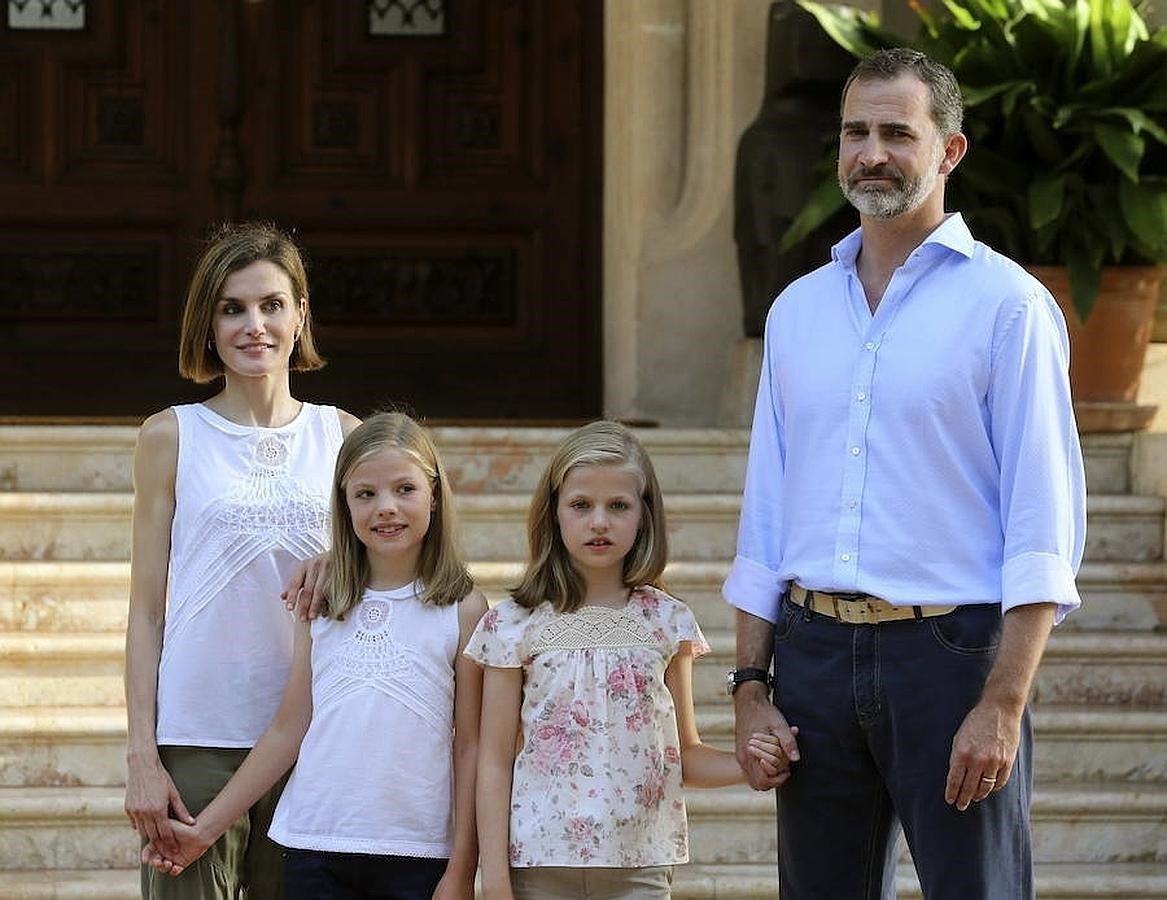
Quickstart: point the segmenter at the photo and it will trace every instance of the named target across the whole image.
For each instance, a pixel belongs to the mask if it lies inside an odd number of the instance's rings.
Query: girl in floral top
[[[669,898],[673,864],[689,860],[683,784],[713,788],[746,780],[734,754],[702,745],[695,723],[691,681],[693,659],[709,649],[691,610],[657,586],[667,557],[665,518],[660,489],[647,453],[628,429],[611,422],[596,422],[572,432],[556,450],[534,493],[528,523],[531,562],[513,596],[485,614],[464,653],[485,667],[477,797],[482,883],[486,900],[552,900],[559,897]],[[777,769],[780,751],[771,735],[754,735],[750,752]]]

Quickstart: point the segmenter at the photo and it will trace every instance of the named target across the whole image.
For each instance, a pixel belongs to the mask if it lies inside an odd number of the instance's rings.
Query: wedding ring
[[[981,776],[980,780],[988,784],[995,784],[997,780],[995,777]]]

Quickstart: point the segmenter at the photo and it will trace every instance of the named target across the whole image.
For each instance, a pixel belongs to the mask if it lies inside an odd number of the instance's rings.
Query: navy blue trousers
[[[396,856],[338,853],[307,850],[287,849],[284,855],[284,900],[430,900],[447,866],[447,860]]]
[[[885,900],[893,897],[897,837],[901,826],[927,900],[1029,900],[1034,896],[1029,816],[1032,785],[1032,737],[1028,711],[1024,715],[1018,758],[1007,786],[961,812],[943,801],[953,737],[967,714],[978,701],[998,644],[1002,619],[998,605],[965,606],[948,615],[876,625],[848,625],[785,602],[775,629],[775,703],[791,724],[799,726],[800,760],[778,794],[779,883],[781,900]]]

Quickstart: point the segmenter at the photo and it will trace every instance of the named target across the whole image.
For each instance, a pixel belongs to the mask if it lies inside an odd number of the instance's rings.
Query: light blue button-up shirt
[[[1058,621],[1080,603],[1075,583],[1085,537],[1085,478],[1068,383],[1069,344],[1063,316],[1046,289],[1020,266],[973,239],[961,216],[951,214],[896,270],[874,315],[870,311],[855,267],[862,234],[857,230],[834,247],[832,262],[793,283],[779,296],[767,318],[762,369],[750,445],[736,557],[722,591],[732,606],[776,622],[782,593],[793,580],[810,589],[868,593],[902,605],[1001,603],[1004,610],[1034,602],[1055,602]]]

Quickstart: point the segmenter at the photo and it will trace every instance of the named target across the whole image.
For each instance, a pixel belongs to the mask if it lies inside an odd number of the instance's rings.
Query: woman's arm
[[[509,869],[509,841],[510,809],[514,761],[519,731],[523,681],[522,668],[485,667],[482,688],[482,710],[476,796],[479,850],[481,863],[484,900],[513,900]]]
[[[289,770],[295,762],[312,714],[311,679],[311,640],[309,623],[297,621],[291,671],[280,706],[273,721],[232,777],[191,826],[177,822],[173,825],[178,852],[170,853],[160,846],[148,845],[142,850],[142,861],[176,876],[201,856],[218,838]]]
[[[126,813],[136,831],[146,840],[174,850],[170,813],[185,821],[193,821],[170,776],[159,759],[156,742],[156,710],[158,673],[163,641],[171,531],[175,509],[175,487],[178,447],[178,426],[176,414],[170,408],[152,416],[143,423],[138,436],[133,465],[134,496],[132,530],[131,578],[125,654],[125,689],[128,719]]]
[[[479,729],[482,700],[483,669],[462,652],[487,606],[484,596],[476,589],[460,602],[458,610],[459,640],[455,665],[454,738],[454,836],[452,852],[446,871],[434,894],[434,900],[472,900],[474,893],[474,879],[478,864],[478,846],[475,811],[476,771],[478,759]]]
[[[723,750],[708,746],[702,742],[697,728],[693,701],[692,682],[693,655],[690,644],[684,641],[665,671],[665,682],[672,696],[676,716],[681,756],[683,782],[686,786],[712,788],[746,782],[746,777],[733,751]],[[749,753],[773,766],[778,766],[781,748],[774,736],[766,734],[754,734],[749,742]]]

